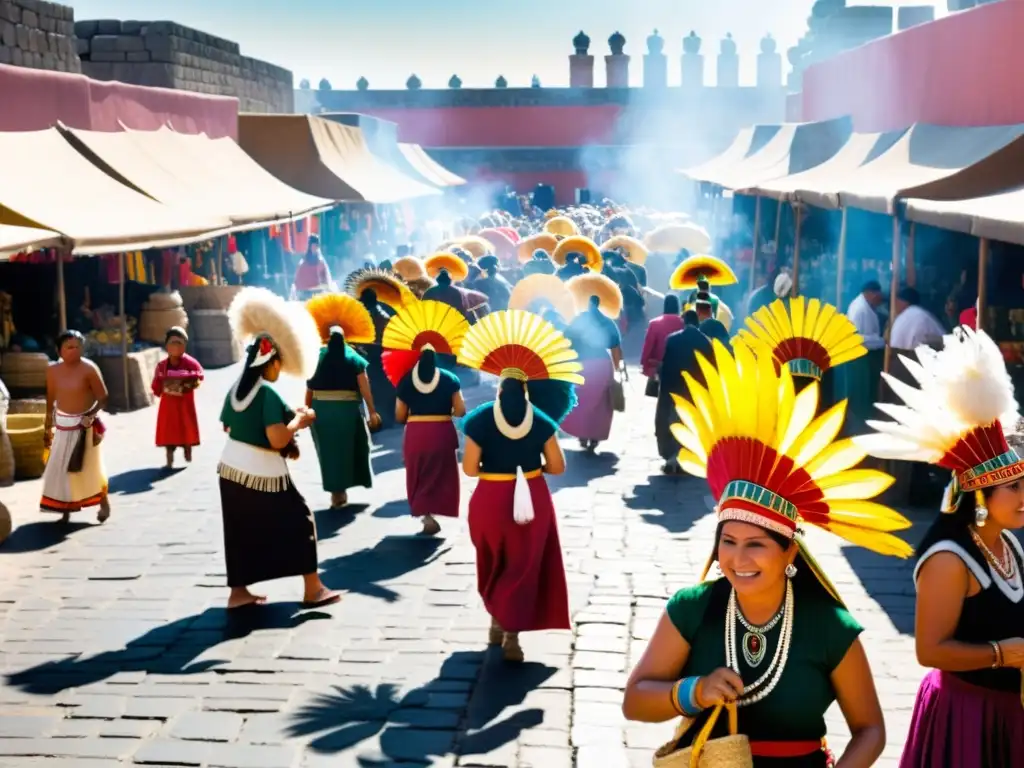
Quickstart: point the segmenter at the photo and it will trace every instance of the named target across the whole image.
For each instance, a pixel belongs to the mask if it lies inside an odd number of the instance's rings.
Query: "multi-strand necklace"
[[[1003,557],[999,559],[973,527],[969,529],[972,538],[992,567],[1005,581],[1009,582],[1013,580],[1017,570],[1016,561],[1011,552],[1010,547],[1000,534],[1003,546]]]
[[[774,629],[784,615],[785,611],[784,606],[780,606],[779,612],[766,624],[762,626],[754,626],[746,619],[741,610],[737,609],[737,618],[746,630],[741,642],[741,649],[747,665],[752,669],[756,669],[761,663],[766,655],[767,640],[766,635]]]
[[[748,650],[746,637],[743,646],[744,657],[752,668],[757,666],[749,662],[748,653],[761,656],[757,661],[758,665],[766,652],[764,633],[773,628],[778,621],[782,622],[780,641],[769,667],[759,679],[745,688],[737,702],[738,706],[749,706],[766,698],[778,685],[787,662],[791,646],[794,610],[794,599],[792,582],[787,580],[785,597],[782,610],[768,625],[759,629],[751,627],[742,616],[738,608],[735,589],[731,591],[726,614],[725,643],[726,666],[737,674],[741,675],[737,655],[737,624],[742,623],[749,635],[760,635],[758,655],[753,653],[753,649]]]

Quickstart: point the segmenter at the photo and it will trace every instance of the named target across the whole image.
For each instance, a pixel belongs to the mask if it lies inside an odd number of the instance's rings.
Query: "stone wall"
[[[232,96],[240,99],[240,112],[291,113],[294,105],[293,76],[289,70],[242,55],[237,43],[167,21],[88,20],[74,23],[83,74],[99,80],[113,80],[141,85],[171,88],[215,95]]]
[[[75,46],[74,16],[72,8],[54,3],[40,0],[0,0],[0,63],[28,68],[79,73],[82,67]]]

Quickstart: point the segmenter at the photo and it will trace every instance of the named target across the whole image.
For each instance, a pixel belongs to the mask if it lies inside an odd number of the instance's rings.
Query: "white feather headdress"
[[[944,348],[939,352],[925,346],[917,348],[918,362],[901,356],[904,365],[918,384],[917,388],[882,374],[903,404],[879,403],[875,406],[894,421],[867,421],[875,433],[855,438],[858,445],[870,455],[880,458],[926,462],[951,470],[959,490],[970,491],[1012,481],[1024,475],[1024,463],[1007,442],[1005,431],[1015,429],[1019,416],[1013,386],[998,346],[986,333],[963,327],[944,337]]]
[[[318,359],[321,342],[316,323],[302,303],[289,302],[267,289],[256,287],[246,287],[236,295],[228,310],[229,321],[236,338],[243,340],[249,340],[262,333],[270,337],[281,361],[281,372],[306,379],[313,375]]]

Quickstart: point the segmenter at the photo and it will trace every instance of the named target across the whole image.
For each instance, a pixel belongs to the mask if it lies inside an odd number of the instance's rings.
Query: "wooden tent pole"
[[[889,373],[892,353],[891,340],[891,333],[896,313],[897,295],[899,291],[900,279],[901,231],[901,224],[899,218],[894,215],[893,220],[892,262],[891,267],[892,272],[890,290],[889,325],[887,333],[887,342],[884,355],[884,370]]]
[[[755,209],[754,229],[750,268],[749,289],[750,293],[757,289],[756,282],[756,276],[757,260],[760,237],[760,231],[762,208],[762,198],[759,194],[756,198]]]
[[[794,220],[794,253],[793,260],[791,297],[799,296],[800,262],[801,238],[802,220],[802,213],[797,203],[791,203]]]
[[[988,305],[988,274],[991,252],[989,238],[981,238],[979,242],[978,269],[978,289],[977,330],[986,330],[986,325]]]
[[[916,226],[916,222],[910,222],[907,241],[906,262],[906,279],[905,281],[908,286],[916,286],[916,267],[915,256]]]
[[[57,255],[56,268],[56,282],[57,288],[59,331],[62,333],[68,329],[67,316],[67,304],[65,284],[64,263],[64,258],[66,253],[70,253],[70,249],[65,250],[63,247],[56,250]]]
[[[130,410],[129,381],[128,352],[128,326],[125,306],[126,282],[126,274],[125,253],[121,252],[118,256],[119,276],[119,302],[121,341],[122,370],[125,405],[125,411]]]
[[[843,298],[844,276],[846,261],[847,228],[848,224],[848,208],[841,208],[841,226],[838,244],[837,263],[836,290],[836,307],[843,312]]]

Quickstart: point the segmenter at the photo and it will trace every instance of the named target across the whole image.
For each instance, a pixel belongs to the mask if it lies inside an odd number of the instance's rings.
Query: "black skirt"
[[[257,491],[222,477],[219,482],[223,516],[225,554],[228,586],[234,588],[285,577],[315,573],[318,569],[316,530],[312,513],[293,484],[289,483],[286,490],[275,492]]]

